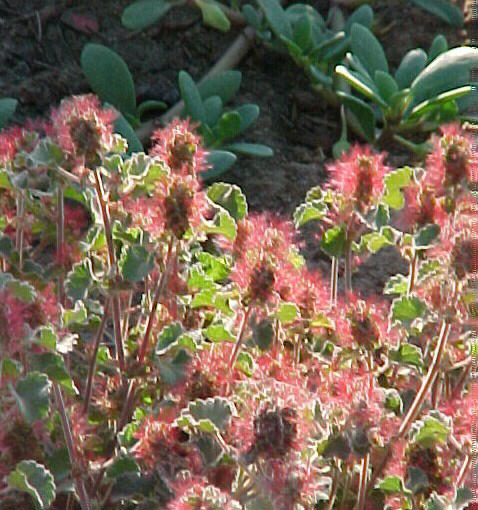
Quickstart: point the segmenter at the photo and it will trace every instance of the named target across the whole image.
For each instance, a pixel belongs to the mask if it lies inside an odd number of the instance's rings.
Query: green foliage
[[[12,393],[15,399],[20,412],[27,422],[31,424],[40,419],[46,417],[49,411],[51,382],[48,379],[47,375],[43,373],[32,371],[23,378],[17,381],[15,388],[11,387]]]
[[[15,112],[18,102],[15,98],[0,98],[0,129],[2,129],[6,126],[8,122]]]

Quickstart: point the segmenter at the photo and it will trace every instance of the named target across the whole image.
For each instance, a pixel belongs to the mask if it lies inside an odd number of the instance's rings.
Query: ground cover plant
[[[121,56],[107,47],[112,39],[102,34],[101,44],[79,44],[78,63],[95,93],[65,98],[39,120],[30,120],[0,131],[0,509],[215,509],[223,507],[248,510],[462,509],[470,502],[473,476],[472,419],[475,406],[469,380],[475,350],[477,245],[475,240],[478,175],[470,124],[459,124],[470,100],[475,47],[449,48],[441,34],[416,49],[387,56],[379,0],[359,7],[295,4],[258,1],[255,5],[198,1],[203,21],[225,33],[222,13],[233,25],[251,23],[244,33],[265,43],[255,49],[292,57],[315,89],[335,107],[324,112],[337,118],[324,177],[309,176],[290,214],[258,213],[256,204],[266,196],[268,187],[251,192],[246,177],[239,185],[212,181],[235,161],[234,153],[270,157],[266,146],[233,140],[273,106],[270,97],[244,95],[235,110],[223,111],[246,73],[226,69],[239,63],[229,49],[202,81],[180,67],[170,74],[179,89],[175,101],[146,96]],[[148,9],[164,10],[165,2],[148,0],[131,4],[130,22],[156,21]],[[8,89],[0,102],[0,127],[25,109]],[[450,2],[416,2],[457,27],[461,22]],[[359,278],[379,261],[386,285],[362,289]],[[75,13],[65,21],[80,29],[95,27],[91,19]],[[168,108],[159,126],[147,119],[153,110]],[[46,9],[34,17],[40,46]],[[168,1],[168,17],[187,6]],[[280,158],[268,160],[279,182]],[[401,263],[389,264],[386,254],[395,249]],[[397,158],[396,140],[412,151]],[[118,15],[128,3],[118,2]],[[241,172],[248,160],[238,160]],[[291,160],[287,172],[297,171]]]
[[[331,283],[306,267],[291,222],[273,215],[248,214],[246,199],[238,187],[221,182],[202,189],[199,174],[207,170],[205,149],[188,120],[177,120],[154,133],[151,151],[127,156],[126,141],[112,132],[117,111],[103,108],[94,95],[67,98],[44,122],[11,128],[1,135],[2,263],[1,287],[2,345],[1,384],[1,508],[233,508],[446,508],[463,508],[471,495],[465,484],[470,477],[472,400],[466,380],[471,364],[470,320],[474,318],[473,284],[476,267],[472,230],[477,172],[470,136],[456,124],[447,125],[430,139],[434,149],[422,167],[389,168],[384,162],[385,155],[360,144],[330,166],[330,179],[324,186],[312,189],[294,217],[296,227],[317,222],[317,242],[332,259]],[[395,242],[410,265],[409,274],[392,276],[382,295],[363,299],[352,290],[351,273],[365,256]],[[339,259],[345,259],[345,294],[338,294]]]

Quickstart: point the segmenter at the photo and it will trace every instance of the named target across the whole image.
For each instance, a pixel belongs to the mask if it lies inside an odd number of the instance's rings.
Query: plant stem
[[[57,256],[60,267],[58,283],[58,290],[59,302],[64,309],[66,305],[66,297],[64,285],[65,276],[64,265],[64,253],[65,249],[64,232],[64,186],[62,181],[58,182],[57,199],[57,251]]]
[[[229,371],[231,371],[238,356],[240,347],[242,345],[245,332],[248,321],[253,309],[253,301],[247,307],[244,313],[241,324],[238,337],[231,357],[229,363]]]
[[[138,363],[142,364],[144,360],[149,343],[150,336],[152,330],[159,301],[164,291],[169,275],[171,263],[174,258],[173,255],[174,241],[173,237],[171,237],[168,248],[167,258],[165,268],[161,276],[155,292],[151,308],[148,319],[146,330],[138,354]]]
[[[91,506],[81,474],[77,461],[72,433],[63,398],[60,386],[57,382],[53,382],[53,387],[60,417],[62,427],[72,469],[72,475],[74,479],[77,492],[82,510],[91,510]]]
[[[409,430],[412,423],[418,414],[423,403],[438,372],[440,363],[444,352],[451,328],[451,324],[447,319],[443,319],[442,325],[437,345],[434,353],[434,357],[430,366],[427,374],[421,386],[400,427],[398,435],[399,438],[404,438],[406,434]]]
[[[339,472],[337,468],[333,466],[333,473],[331,490],[329,496],[329,502],[326,508],[326,510],[332,510],[335,502],[337,493],[338,485]]]
[[[117,281],[118,277],[118,273],[116,263],[116,259],[112,235],[111,225],[108,205],[106,201],[101,178],[99,171],[96,167],[94,170],[95,188],[102,216],[103,221],[108,252],[110,271],[111,269],[113,278]],[[113,321],[116,352],[121,375],[124,376],[125,370],[125,363],[123,345],[121,330],[121,307],[119,297],[115,288],[112,299],[113,301]]]
[[[414,420],[418,414],[425,399],[438,373],[439,367],[446,345],[451,328],[451,323],[445,318],[442,323],[440,334],[432,362],[417,394],[401,424],[397,435],[393,437],[385,448],[386,452],[379,466],[374,471],[368,484],[366,494],[372,489],[375,483],[390,459],[392,452],[392,445],[394,441],[404,438],[408,432]]]
[[[345,272],[344,276],[345,280],[345,289],[346,293],[352,292],[352,270],[353,260],[352,256],[351,243],[348,241],[345,250]]]
[[[370,460],[370,455],[368,452],[362,460],[361,467],[359,485],[359,492],[357,497],[357,501],[356,510],[362,510],[364,509],[366,493],[368,472],[369,468]]]
[[[331,276],[331,283],[330,304],[331,308],[335,308],[337,304],[338,277],[338,273],[339,259],[336,257],[332,257]]]
[[[413,292],[416,278],[417,260],[418,262],[417,254],[416,250],[415,252],[414,250],[413,256],[410,262],[409,277],[408,281],[407,296],[409,296]]]
[[[472,464],[472,456],[470,455],[466,455],[463,465],[458,475],[456,485],[457,488],[461,487],[463,484],[467,474]]]
[[[85,394],[83,410],[85,414],[87,413],[91,396],[97,356],[98,351],[101,339],[102,339],[108,316],[111,303],[111,297],[106,302],[104,309],[103,316],[94,341],[94,347],[89,366]]]
[[[23,256],[24,234],[25,208],[25,195],[23,190],[18,190],[16,209],[17,207],[17,224],[15,246],[16,251],[19,253],[19,271],[22,272],[23,264]]]

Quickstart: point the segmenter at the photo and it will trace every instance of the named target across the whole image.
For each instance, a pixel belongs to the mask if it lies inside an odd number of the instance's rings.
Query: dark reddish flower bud
[[[283,408],[274,411],[268,410],[262,411],[254,420],[254,427],[255,441],[253,447],[258,454],[263,453],[271,457],[278,456],[282,456],[290,450],[297,435],[297,424],[296,422],[297,414],[295,410],[291,408]]]
[[[251,278],[249,289],[251,300],[255,301],[258,300],[264,302],[268,300],[273,289],[275,281],[275,275],[271,266],[267,262],[263,262],[254,268]]]
[[[165,208],[166,228],[174,233],[174,234],[178,239],[182,238],[189,227],[189,217],[191,212],[192,200],[192,193],[187,187],[180,183],[171,189],[169,196],[165,200]]]
[[[452,252],[452,264],[458,278],[462,279],[468,274],[478,272],[478,239],[468,239],[464,240],[460,240],[456,242]]]

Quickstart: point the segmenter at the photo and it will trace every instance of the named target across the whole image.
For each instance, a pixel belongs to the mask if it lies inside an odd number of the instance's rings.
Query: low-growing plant
[[[474,100],[472,70],[478,63],[478,48],[462,47],[449,50],[446,40],[443,36],[438,36],[433,40],[428,54],[421,49],[410,50],[403,58],[394,75],[390,74],[390,69],[382,46],[373,34],[364,26],[354,25],[351,30],[351,51],[345,59],[348,67],[341,65],[336,67],[336,73],[369,101],[369,102],[347,92],[339,91],[337,93],[357,119],[364,138],[372,143],[394,139],[419,152],[426,152],[426,147],[417,146],[403,138],[402,134],[433,131],[441,124],[455,120],[470,107]]]
[[[289,54],[296,64],[303,69],[312,82],[314,88],[324,95],[331,102],[335,101],[333,90],[334,86],[334,70],[337,64],[342,60],[350,45],[350,31],[354,23],[358,23],[370,28],[374,14],[370,6],[366,5],[360,7],[353,12],[345,23],[343,13],[335,7],[330,9],[328,17],[324,19],[316,9],[309,5],[298,3],[283,8],[278,0],[257,0],[258,9],[249,4],[244,5],[242,10],[247,21],[256,31],[257,35],[269,47],[277,51]]]
[[[207,168],[205,150],[187,120],[178,120],[154,133],[151,152],[127,154],[126,140],[112,133],[116,113],[91,95],[66,99],[47,121],[31,130],[13,128],[0,134],[0,256],[0,508],[140,510],[146,508],[183,509],[212,508],[289,510],[306,508],[360,510],[373,506],[391,509],[448,507],[459,510],[470,500],[472,395],[467,383],[473,345],[467,325],[477,315],[471,291],[476,271],[471,213],[478,174],[469,137],[453,124],[434,137],[426,169],[386,167],[385,156],[360,145],[331,165],[328,185],[311,190],[295,217],[297,226],[317,219],[320,247],[334,258],[331,285],[305,265],[292,223],[277,216],[250,214],[239,187],[221,182],[203,189],[199,175]],[[392,276],[383,296],[364,297],[353,291],[353,252],[364,257],[395,241],[410,264],[409,274]],[[339,258],[345,258],[345,290],[339,293]],[[392,225],[388,209],[399,214]]]
[[[201,12],[203,21],[206,25],[226,33],[231,27],[230,17],[242,20],[237,0],[231,0],[225,3],[214,0],[138,0],[129,5],[123,12],[122,17],[122,22],[125,27],[132,30],[140,30],[148,27],[156,23],[164,17],[170,9],[184,5],[191,4],[198,8]]]
[[[18,102],[16,99],[7,97],[8,98],[0,98],[0,129],[2,129],[6,126],[8,122],[15,112]]]
[[[273,155],[272,149],[264,145],[252,143],[233,143],[232,140],[248,129],[259,117],[259,107],[254,104],[244,104],[234,110],[224,112],[224,105],[233,99],[240,87],[242,75],[239,71],[228,70],[211,77],[197,86],[188,73],[184,71],[179,72],[179,87],[185,106],[180,114],[198,122],[198,131],[203,137],[205,145],[209,149],[208,160],[211,169],[201,175],[206,179],[215,178],[229,169],[237,159],[236,153],[258,157],[269,157]],[[140,125],[140,115],[148,110],[166,107],[161,101],[146,101],[136,107],[136,97],[132,77],[124,60],[109,48],[96,44],[89,44],[84,47],[81,60],[83,70],[93,90],[104,102],[117,108],[123,115],[115,121],[115,130],[127,139],[131,150],[138,152],[142,150],[142,146],[133,129]]]

